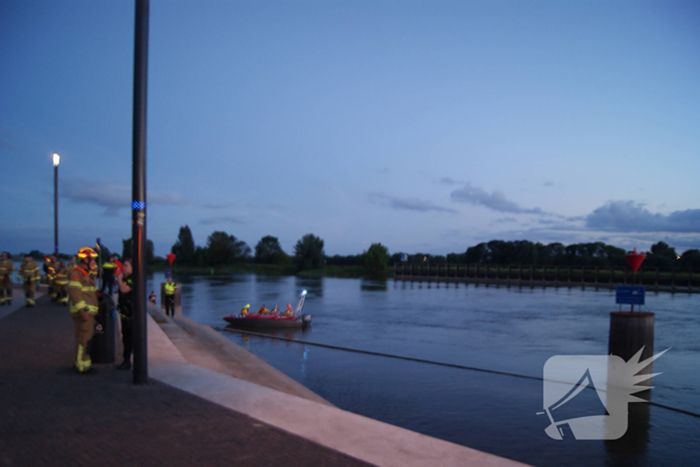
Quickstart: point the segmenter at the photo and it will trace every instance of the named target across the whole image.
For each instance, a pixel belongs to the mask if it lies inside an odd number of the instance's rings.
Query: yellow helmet
[[[244,308],[247,308],[245,309],[250,308],[250,304],[246,304]]]
[[[89,257],[96,258],[98,255],[93,248],[85,246],[79,249],[77,256],[82,259]]]

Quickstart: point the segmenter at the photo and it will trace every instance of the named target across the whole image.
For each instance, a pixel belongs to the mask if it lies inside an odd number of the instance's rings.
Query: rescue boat
[[[242,328],[302,328],[311,324],[311,315],[307,314],[303,315],[301,314],[307,293],[305,289],[301,294],[299,302],[293,315],[275,314],[230,315],[223,318],[229,325]]]

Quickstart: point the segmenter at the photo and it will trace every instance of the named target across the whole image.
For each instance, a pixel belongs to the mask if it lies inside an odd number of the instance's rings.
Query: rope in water
[[[538,381],[545,381],[544,378],[533,376],[474,367],[434,361],[411,357],[401,356],[365,350],[349,348],[326,344],[318,343],[254,332],[229,328],[217,327],[213,328],[219,331],[232,332],[274,339],[301,344],[326,348],[330,349],[370,355],[396,359],[459,369],[513,377]],[[654,402],[648,401],[648,404],[661,408],[695,417],[700,419],[700,414]]]

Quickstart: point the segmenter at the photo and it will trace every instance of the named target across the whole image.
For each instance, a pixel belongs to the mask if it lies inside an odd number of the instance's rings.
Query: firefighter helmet
[[[89,247],[85,246],[87,247],[82,247],[78,252],[77,256],[82,259],[89,257],[96,258],[98,255],[93,248]]]

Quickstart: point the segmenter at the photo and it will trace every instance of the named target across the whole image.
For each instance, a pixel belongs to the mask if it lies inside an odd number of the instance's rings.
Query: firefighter
[[[82,247],[78,253],[78,265],[69,272],[68,292],[70,300],[70,313],[75,325],[76,355],[74,365],[79,374],[91,371],[91,361],[88,349],[88,345],[94,333],[95,323],[95,316],[99,310],[96,283],[91,273],[91,263],[96,264],[94,259],[98,255],[91,247]]]
[[[9,254],[5,252],[1,253],[0,266],[0,306],[8,305],[12,305],[12,272],[15,268],[13,262],[8,258]]]
[[[245,316],[249,314],[250,304],[246,304],[243,308],[240,313],[241,316]]]
[[[54,280],[56,295],[56,300],[59,304],[63,305],[67,305],[68,303],[67,287],[68,283],[68,270],[64,260],[60,260],[57,267],[55,269],[55,280]]]
[[[26,255],[23,262],[18,271],[18,279],[23,281],[23,288],[25,292],[26,304],[27,307],[31,307],[35,306],[35,291],[40,278],[40,273],[38,264],[28,255]]]
[[[51,256],[45,259],[44,269],[46,273],[49,293],[52,301],[57,301],[55,279],[56,273],[56,269],[58,265],[57,259],[55,255],[51,255]]]
[[[291,305],[292,304],[287,304],[286,308],[283,314],[287,316],[292,316],[294,313],[293,309]]]

